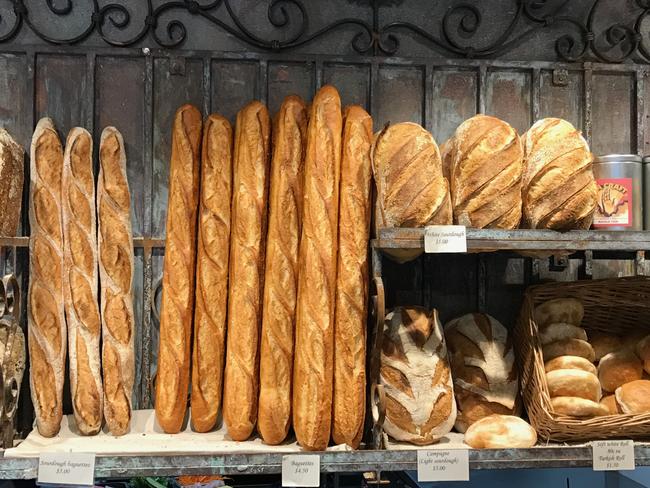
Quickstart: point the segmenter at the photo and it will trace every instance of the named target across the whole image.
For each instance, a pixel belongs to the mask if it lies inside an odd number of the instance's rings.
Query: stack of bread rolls
[[[118,131],[111,127],[105,129],[100,140],[100,170],[97,193],[93,173],[93,143],[91,135],[84,128],[73,128],[69,133],[64,150],[52,120],[45,118],[38,123],[32,139],[30,181],[30,280],[28,296],[28,316],[31,394],[35,408],[37,428],[42,436],[51,437],[58,433],[61,424],[67,336],[71,394],[76,427],[81,434],[90,435],[98,433],[105,417],[110,433],[120,436],[129,430],[134,369],[133,333],[134,329],[132,295],[133,252],[130,218],[130,197],[126,174],[126,160],[123,141]],[[105,340],[100,347],[102,332]]]

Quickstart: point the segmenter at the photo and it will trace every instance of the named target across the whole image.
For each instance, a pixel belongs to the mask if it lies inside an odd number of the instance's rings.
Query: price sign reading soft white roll
[[[417,472],[418,482],[451,481],[469,481],[469,458],[467,449],[443,450],[417,450]]]
[[[320,456],[316,455],[284,455],[282,462],[282,487],[320,487]]]
[[[95,453],[78,453],[68,452],[66,453],[42,453],[39,457],[39,466],[38,471],[37,484],[87,486],[94,486]]]
[[[607,441],[596,441],[592,443],[593,459],[593,470],[598,471],[608,471],[631,470],[635,470],[635,462],[634,443],[630,440],[611,440]]]
[[[426,253],[467,253],[466,227],[457,225],[435,225],[425,227],[424,234],[424,247]]]

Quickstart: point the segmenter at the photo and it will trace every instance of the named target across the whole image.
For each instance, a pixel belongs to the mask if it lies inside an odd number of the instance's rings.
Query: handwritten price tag
[[[467,253],[466,230],[465,226],[451,225],[437,225],[435,226],[429,226],[425,227],[424,236],[424,247],[426,253]]]
[[[593,459],[593,470],[598,471],[608,471],[631,470],[635,470],[635,462],[634,443],[630,440],[614,440],[610,441],[596,441],[592,443]]]
[[[320,487],[320,457],[317,455],[284,455],[282,462],[282,487]]]
[[[94,486],[94,478],[95,454],[89,453],[76,453],[68,452],[66,453],[42,453],[39,457],[39,466],[38,471],[37,484],[67,485],[82,486]]]
[[[467,449],[459,449],[455,450],[417,450],[417,476],[419,482],[446,481],[469,481],[469,458]]]

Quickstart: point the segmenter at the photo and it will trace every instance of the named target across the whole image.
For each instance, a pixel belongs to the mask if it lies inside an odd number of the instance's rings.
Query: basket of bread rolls
[[[515,334],[523,399],[532,425],[543,439],[558,441],[580,441],[620,437],[650,437],[650,279],[643,277],[628,278],[543,284],[530,287],[526,292]]]

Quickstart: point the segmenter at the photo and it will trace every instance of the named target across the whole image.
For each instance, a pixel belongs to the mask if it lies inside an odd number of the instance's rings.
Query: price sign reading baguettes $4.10
[[[424,248],[426,253],[467,253],[466,230],[465,226],[451,225],[435,225],[425,227],[424,234]]]
[[[417,450],[417,472],[418,482],[449,481],[469,481],[469,457],[467,449],[453,449],[451,450],[436,449],[432,450]]]
[[[635,470],[635,462],[634,443],[630,440],[613,440],[609,441],[596,441],[592,443],[593,459],[593,469],[596,471],[608,471],[631,470]]]
[[[39,457],[39,463],[37,484],[57,485],[90,486],[94,486],[94,478],[95,454],[89,453],[81,453],[66,452],[62,453],[42,453]]]
[[[282,461],[282,487],[320,487],[320,456],[316,455],[284,455]]]

